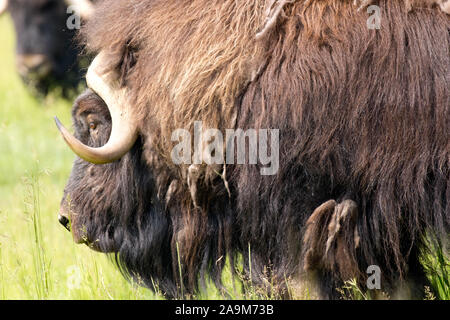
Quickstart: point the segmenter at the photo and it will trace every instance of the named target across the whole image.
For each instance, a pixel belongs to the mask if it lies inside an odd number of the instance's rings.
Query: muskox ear
[[[84,19],[88,19],[92,16],[94,11],[94,7],[93,3],[89,0],[66,0],[66,4],[69,6],[73,6],[73,7],[75,11],[80,17]]]
[[[8,4],[8,0],[0,0],[0,15],[1,15],[7,10]]]

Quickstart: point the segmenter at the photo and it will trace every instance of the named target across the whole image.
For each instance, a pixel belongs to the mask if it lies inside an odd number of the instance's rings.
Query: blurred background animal
[[[0,13],[8,11],[14,24],[16,36],[16,64],[17,70],[24,82],[33,94],[44,97],[51,89],[61,88],[64,96],[68,96],[72,92],[76,90],[82,79],[82,61],[79,57],[80,49],[75,40],[76,32],[76,24],[70,25],[68,21],[71,15],[78,15],[85,18],[90,14],[91,4],[88,0],[72,0],[67,2],[60,0],[0,0]],[[68,7],[73,5],[73,11]]]

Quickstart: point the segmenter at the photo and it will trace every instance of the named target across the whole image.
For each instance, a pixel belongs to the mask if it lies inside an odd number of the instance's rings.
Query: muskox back
[[[366,270],[370,265],[380,266],[385,287],[398,287],[398,279],[414,279],[422,293],[426,282],[418,259],[427,237],[441,239],[447,248],[450,229],[450,44],[448,16],[426,9],[408,10],[401,1],[379,2],[381,12],[380,30],[367,28],[368,15],[356,13],[344,3],[312,4],[306,9],[298,2],[292,7],[292,14],[274,34],[270,42],[271,58],[260,78],[250,85],[243,98],[237,127],[250,128],[280,128],[280,172],[275,183],[272,178],[262,178],[253,167],[241,168],[236,184],[239,189],[238,206],[246,209],[239,215],[245,240],[253,244],[252,248],[261,254],[261,265],[274,260],[290,269],[293,255],[286,255],[277,242],[270,250],[257,239],[291,230],[288,225],[303,226],[303,232],[285,237],[283,247],[299,248],[292,243],[304,243],[302,250],[303,271],[318,277],[327,297],[341,283],[334,280],[356,278],[365,286]],[[352,199],[358,206],[355,221],[341,222],[340,241],[331,237],[335,208],[323,219],[315,221],[322,224],[316,229],[306,222],[315,208],[332,198],[339,204]],[[265,232],[259,234],[248,228],[256,207]],[[303,238],[308,231],[313,232],[307,239]]]

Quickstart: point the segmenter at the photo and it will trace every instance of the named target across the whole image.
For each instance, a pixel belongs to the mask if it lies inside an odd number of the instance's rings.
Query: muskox
[[[89,52],[98,53],[88,71],[86,79],[91,89],[77,99],[73,109],[74,137],[57,121],[63,137],[77,155],[61,204],[59,221],[70,229],[76,242],[85,243],[97,250],[115,254],[118,265],[125,275],[138,278],[151,288],[157,287],[169,297],[196,292],[209,277],[221,289],[221,274],[228,261],[234,273],[239,269],[253,284],[286,297],[300,297],[305,287],[321,298],[339,298],[339,287],[352,278],[365,290],[368,266],[377,266],[381,271],[381,290],[392,297],[421,297],[428,282],[420,258],[423,251],[439,245],[447,253],[450,221],[450,105],[449,94],[450,41],[448,16],[437,8],[429,8],[427,1],[378,1],[382,24],[379,29],[367,28],[368,13],[352,1],[216,1],[198,0],[162,1],[123,0],[99,4],[97,14],[82,30]],[[171,133],[180,128],[192,131],[195,121],[201,121],[206,128],[279,129],[279,168],[275,175],[261,175],[262,164],[175,164],[170,152],[177,143]]]
[[[82,79],[81,65],[78,56],[80,52],[75,40],[77,24],[73,21],[75,14],[81,14],[86,18],[90,13],[92,4],[86,0],[72,0],[67,2],[60,0],[0,0],[0,12],[8,10],[13,20],[16,36],[16,62],[18,73],[32,92],[40,96],[47,94],[52,88],[61,87],[65,96],[79,84]],[[73,8],[78,8],[77,12],[68,8],[68,4],[72,4]]]

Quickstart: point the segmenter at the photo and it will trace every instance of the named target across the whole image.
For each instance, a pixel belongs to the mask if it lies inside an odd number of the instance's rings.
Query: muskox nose
[[[58,219],[62,226],[63,225],[69,232],[70,230],[70,226],[69,219],[66,217],[62,215],[60,215],[59,214]]]
[[[16,56],[17,66],[19,73],[22,77],[29,77],[37,79],[42,79],[49,75],[52,69],[51,64],[49,60],[45,55],[39,54],[20,54]]]

